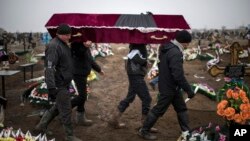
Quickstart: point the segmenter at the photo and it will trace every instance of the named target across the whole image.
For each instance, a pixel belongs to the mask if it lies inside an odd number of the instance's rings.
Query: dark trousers
[[[55,105],[58,110],[59,114],[59,117],[61,121],[64,125],[70,125],[71,123],[71,111],[72,113],[71,106],[71,100],[69,92],[67,87],[63,88],[59,88],[57,92],[56,99],[56,103]]]
[[[71,104],[72,102],[72,107],[78,106],[77,107],[77,111],[80,112],[84,112],[85,110],[84,106],[87,98],[87,87],[86,89],[87,81],[87,76],[83,75],[77,75],[75,74],[73,78],[74,81],[76,85],[77,90],[79,95],[73,99],[72,98]]]
[[[140,75],[128,75],[129,80],[129,84],[128,93],[125,99],[121,101],[120,102],[118,107],[119,111],[123,113],[129,105],[131,103],[134,101],[136,94],[138,95],[138,96],[142,102],[142,114],[147,115],[149,111],[150,107],[150,106],[152,99],[149,93],[148,88],[144,79],[144,76]]]
[[[169,108],[170,104],[172,104],[176,113],[179,113],[187,111],[186,103],[185,102],[183,98],[183,96],[180,91],[176,91],[178,92],[172,92],[160,93],[157,103],[152,109],[151,112],[157,117],[163,116],[167,109]]]
[[[162,117],[170,105],[171,104],[172,104],[177,114],[178,121],[182,131],[186,131],[190,130],[189,126],[188,125],[189,121],[188,120],[187,109],[183,96],[179,91],[170,93],[172,92],[161,93],[159,96],[158,102],[157,103],[152,109],[148,115],[144,123],[143,124],[142,132],[149,131],[153,126],[161,115]]]

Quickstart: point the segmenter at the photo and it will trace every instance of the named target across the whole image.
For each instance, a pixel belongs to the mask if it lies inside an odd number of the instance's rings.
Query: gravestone
[[[208,71],[210,75],[214,77],[220,74],[224,74],[225,76],[232,77],[243,77],[245,75],[249,75],[250,73],[250,67],[238,64],[239,57],[239,51],[243,50],[243,49],[238,42],[234,42],[230,47],[231,54],[230,65],[229,65],[225,67],[220,67],[216,65],[212,66]]]

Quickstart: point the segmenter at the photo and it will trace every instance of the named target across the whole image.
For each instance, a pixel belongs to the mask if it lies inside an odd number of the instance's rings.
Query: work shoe
[[[56,107],[54,106],[52,106],[51,109],[47,110],[43,115],[40,121],[39,122],[32,131],[33,134],[36,135],[41,134],[39,133],[44,134],[50,135],[54,134],[50,131],[47,131],[47,128],[48,126],[52,121],[58,114],[58,111]]]
[[[147,140],[155,140],[158,138],[147,131],[143,131],[141,127],[138,132],[138,135],[144,139]]]
[[[142,114],[141,121],[141,123],[142,127],[145,120],[147,117],[147,115]],[[158,133],[158,129],[153,127],[151,128],[150,128],[149,132],[154,133]],[[139,130],[141,128],[140,126]]]

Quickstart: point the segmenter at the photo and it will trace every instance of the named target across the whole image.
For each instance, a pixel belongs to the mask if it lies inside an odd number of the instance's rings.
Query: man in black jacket
[[[57,30],[57,36],[53,39],[51,41],[48,45],[45,52],[45,81],[47,85],[49,92],[49,96],[55,99],[56,104],[44,114],[38,125],[35,127],[35,131],[42,131],[46,130],[48,123],[52,121],[56,115],[60,114],[59,115],[60,120],[62,123],[66,133],[66,141],[82,141],[73,135],[73,128],[71,120],[71,112],[72,114],[71,105],[71,101],[70,94],[68,90],[73,77],[72,62],[71,51],[68,45],[69,40],[71,37],[71,28],[66,24],[60,24]]]
[[[72,76],[74,80],[77,87],[78,92],[78,96],[71,100],[71,108],[73,108],[77,106],[77,111],[76,120],[77,124],[85,126],[89,126],[92,125],[92,121],[87,119],[85,115],[85,111],[84,106],[87,96],[86,89],[87,80],[87,76],[89,75],[92,68],[96,71],[102,75],[104,75],[104,73],[101,69],[99,65],[94,61],[89,49],[92,43],[91,41],[87,41],[83,43],[81,42],[73,42],[71,45],[71,53],[70,57],[72,57],[72,64],[74,65],[70,65]],[[47,127],[50,123],[59,113],[59,112],[55,105],[50,109],[50,110],[45,113],[40,121],[36,126],[33,132],[36,133],[45,133],[47,129]],[[52,99],[56,97],[55,96],[51,94],[49,94]]]
[[[188,121],[187,108],[181,93],[181,89],[185,91],[190,99],[194,97],[194,93],[185,77],[183,67],[183,50],[188,46],[192,39],[191,35],[187,30],[183,30],[176,33],[175,40],[172,41],[161,46],[160,58],[159,69],[159,89],[160,95],[157,103],[152,109],[149,113],[142,127],[139,131],[138,135],[145,139],[152,140],[157,139],[157,137],[149,133],[149,129],[155,124],[159,117],[163,115],[171,104],[172,104],[177,114],[179,124],[181,128],[183,135],[188,133],[190,129],[188,125]]]
[[[89,47],[91,47],[92,42],[91,41],[87,41],[85,42],[75,42],[71,43],[71,48],[73,60],[73,79],[75,82],[78,92],[79,95],[71,101],[73,105],[77,105],[76,122],[77,124],[85,126],[89,126],[92,125],[92,120],[88,120],[86,117],[85,110],[84,106],[87,99],[87,87],[86,89],[87,82],[87,78],[90,73],[92,68],[97,72],[101,74],[102,75],[104,75],[104,73],[99,65],[96,63],[91,54]]]

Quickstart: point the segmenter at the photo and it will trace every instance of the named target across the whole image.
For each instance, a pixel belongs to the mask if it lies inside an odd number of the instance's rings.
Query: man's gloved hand
[[[55,88],[50,89],[48,90],[49,100],[53,102],[55,102],[57,93],[57,89]]]
[[[193,98],[195,95],[195,93],[192,91],[187,93],[189,99],[190,97],[190,99]]]

